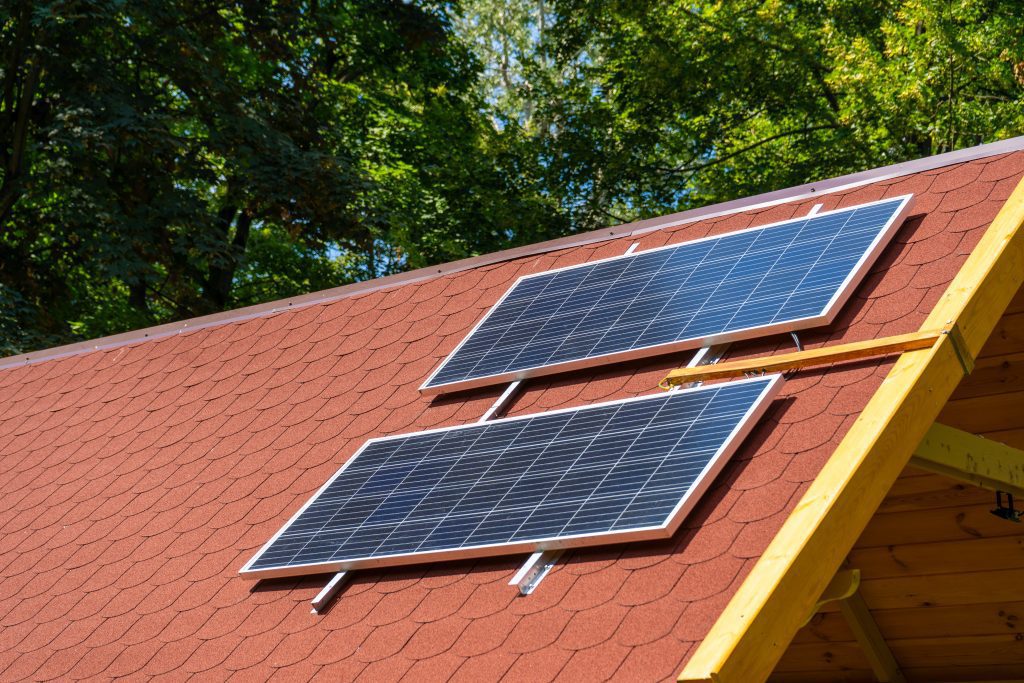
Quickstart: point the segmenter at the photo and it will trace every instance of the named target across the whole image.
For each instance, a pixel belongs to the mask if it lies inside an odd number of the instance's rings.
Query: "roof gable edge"
[[[819,473],[679,675],[679,681],[743,681],[766,680],[822,592],[961,379],[963,370],[954,335],[942,335],[935,346],[903,354]],[[1005,203],[920,329],[924,330],[955,325],[962,335],[962,351],[974,359],[1024,280],[1024,178]]]

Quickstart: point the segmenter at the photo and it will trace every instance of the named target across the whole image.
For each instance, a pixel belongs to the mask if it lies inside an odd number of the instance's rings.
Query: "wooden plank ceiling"
[[[862,570],[861,594],[908,681],[976,681],[1024,679],[1024,526],[992,516],[994,493],[908,466],[888,495],[849,555],[845,566]],[[965,378],[944,409],[938,421],[1024,450],[1024,289],[1016,297],[985,346],[970,377]],[[814,681],[876,681],[870,666],[838,609],[829,604],[798,633],[770,679],[780,683]]]

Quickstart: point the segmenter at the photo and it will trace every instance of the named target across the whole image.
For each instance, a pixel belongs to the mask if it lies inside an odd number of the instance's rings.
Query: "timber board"
[[[915,609],[873,610],[872,614],[880,629],[887,637],[895,640],[913,638],[940,638],[953,633],[964,636],[1007,634],[1018,635],[1024,633],[1024,600],[1015,602],[975,604]],[[840,613],[835,612],[817,614],[792,642],[812,643],[853,642],[855,637]]]

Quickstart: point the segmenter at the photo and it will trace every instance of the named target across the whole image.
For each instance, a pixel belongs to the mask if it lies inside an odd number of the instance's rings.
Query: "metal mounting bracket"
[[[503,393],[497,399],[478,421],[481,423],[500,416],[510,401],[518,391],[522,382],[521,380],[517,380],[510,383]]]
[[[534,551],[511,580],[508,584],[517,586],[521,597],[531,594],[539,583],[552,569],[562,554],[563,550]]]
[[[996,490],[996,508],[991,511],[992,514],[1006,520],[1019,523],[1022,521],[1022,512],[1015,508],[1014,499],[1012,493],[1006,493],[1007,500],[1007,504],[1002,503],[1004,491]]]
[[[320,614],[331,602],[337,595],[345,585],[350,574],[350,571],[341,571],[334,575],[330,580],[311,602],[312,605],[311,614]]]
[[[717,364],[725,354],[729,346],[728,342],[721,344],[705,346],[698,349],[686,367],[698,367]],[[696,381],[685,385],[690,388],[700,386],[702,381]],[[683,388],[682,385],[676,385],[671,389],[676,389]]]
[[[967,349],[966,344],[958,325],[952,321],[948,321],[946,329],[942,330],[942,335],[947,335],[952,343],[954,351],[966,377],[971,374],[975,365],[973,358]]]

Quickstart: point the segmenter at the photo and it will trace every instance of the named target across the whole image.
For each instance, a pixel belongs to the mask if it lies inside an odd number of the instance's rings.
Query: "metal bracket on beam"
[[[562,554],[563,550],[549,550],[547,551],[539,551],[532,554],[513,577],[508,584],[517,586],[521,597],[531,594],[539,583],[552,569]]]
[[[350,574],[350,571],[341,571],[334,575],[330,580],[311,602],[312,606],[311,614],[320,614],[330,603],[337,595],[345,585]]]
[[[992,514],[1006,520],[1018,523],[1022,522],[1022,512],[1015,508],[1013,494],[1009,493],[1005,494],[1007,498],[1007,504],[1003,504],[1003,496],[1004,492],[996,490],[996,508],[991,511]]]
[[[966,342],[957,324],[952,321],[947,321],[947,328],[942,331],[942,335],[947,335],[952,343],[954,351],[966,376],[971,374],[975,366],[974,359],[966,347]]]
[[[686,368],[693,368],[717,364],[725,354],[729,346],[728,343],[714,345],[705,346],[698,349],[687,365]],[[695,387],[699,386],[703,383],[699,380],[685,385],[687,387]],[[683,384],[676,384],[669,388],[669,390],[679,389],[683,388]]]

